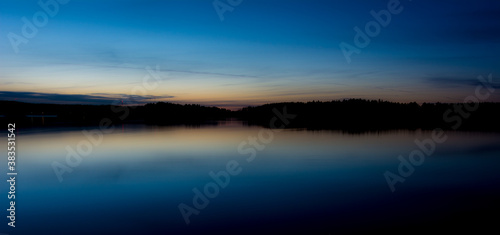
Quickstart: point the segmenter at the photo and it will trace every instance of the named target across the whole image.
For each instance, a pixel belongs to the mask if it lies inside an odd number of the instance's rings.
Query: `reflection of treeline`
[[[216,120],[221,120],[229,117],[231,112],[228,110],[215,107],[207,107],[191,104],[182,105],[162,102],[140,106],[124,106],[102,105],[70,105],[25,103],[8,101],[0,101],[0,115],[5,115],[0,121],[5,122],[14,122],[27,125],[98,125],[101,120],[106,118],[111,120],[114,123],[120,123],[127,122],[157,124],[201,124]],[[41,118],[45,115],[57,116]]]
[[[169,103],[159,102],[160,103],[148,104],[144,106],[138,106],[133,112],[137,114],[138,117],[142,116],[146,123],[155,124],[197,124],[204,123],[208,121],[219,120],[225,119],[231,116],[231,111],[215,107],[209,107],[193,104],[182,105]]]
[[[461,104],[427,103],[420,105],[416,103],[400,103],[354,99],[340,101],[296,103],[278,103],[244,108],[239,111],[230,111],[225,109],[195,105],[184,105],[161,102],[142,106],[79,105],[36,104],[7,101],[0,101],[0,114],[6,117],[0,117],[0,122],[14,122],[28,126],[42,125],[97,125],[103,118],[108,118],[114,123],[128,122],[154,124],[203,124],[212,121],[235,117],[239,118],[251,124],[269,127],[270,120],[276,116],[275,108],[283,115],[286,108],[286,113],[296,115],[287,126],[287,128],[332,129],[355,131],[385,130],[392,129],[428,129],[439,128],[448,129],[471,130],[500,131],[500,103]],[[57,115],[49,117],[41,118],[45,115]],[[279,120],[275,125],[280,126]]]
[[[399,129],[428,129],[441,128],[446,129],[471,130],[500,131],[500,103],[460,104],[426,103],[420,105],[416,103],[398,103],[382,101],[354,99],[340,101],[297,103],[282,103],[268,104],[256,107],[250,107],[242,109],[239,116],[250,124],[269,126],[270,121],[274,114],[272,110],[276,108],[281,112],[284,106],[288,114],[295,114],[296,116],[287,127],[292,128],[325,129],[334,129],[352,131],[361,131]]]

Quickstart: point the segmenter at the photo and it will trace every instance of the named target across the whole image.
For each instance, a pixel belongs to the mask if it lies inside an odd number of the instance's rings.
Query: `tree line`
[[[249,124],[270,127],[270,121],[276,114],[273,110],[285,111],[291,115],[295,115],[294,119],[288,124],[286,128],[327,129],[355,131],[370,131],[396,129],[432,129],[436,128],[465,130],[500,131],[500,103],[428,103],[418,104],[414,102],[408,103],[391,102],[379,100],[345,99],[346,100],[274,103],[245,108],[235,111],[214,107],[208,107],[195,104],[178,104],[162,102],[148,104],[140,106],[90,105],[39,104],[10,101],[0,101],[0,121],[5,123],[14,121],[26,126],[49,125],[98,125],[103,118],[108,118],[115,123],[141,123],[159,125],[173,125],[177,124],[196,125],[210,124],[220,120],[231,118],[236,118]],[[41,120],[44,115],[52,115],[52,117]]]

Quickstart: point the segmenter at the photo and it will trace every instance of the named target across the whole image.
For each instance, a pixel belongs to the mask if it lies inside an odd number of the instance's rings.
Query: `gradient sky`
[[[355,27],[363,29],[373,18],[369,12],[387,9],[388,0],[367,1],[355,0],[324,1],[316,0],[244,0],[231,11],[225,12],[222,22],[211,0],[140,1],[136,0],[113,1],[107,0],[70,0],[66,5],[59,4],[58,12],[48,20],[26,44],[21,43],[16,54],[9,38],[9,32],[22,36],[23,16],[32,22],[34,15],[43,10],[36,1],[5,0],[0,2],[0,99],[32,102],[104,104],[133,97],[136,102],[168,101],[178,103],[194,103],[232,108],[271,102],[325,100],[352,98],[379,99],[404,102],[462,102],[464,98],[474,93],[478,75],[486,76],[491,73],[496,84],[500,86],[500,0],[442,0],[401,0],[402,12],[392,16],[390,23],[383,28],[359,54],[351,54],[351,64],[347,62],[339,46],[343,42],[354,45]],[[158,69],[162,80],[156,89],[148,89],[147,93],[135,92],[142,84],[143,77],[148,75],[147,67]],[[500,96],[498,91],[488,101],[500,101]]]

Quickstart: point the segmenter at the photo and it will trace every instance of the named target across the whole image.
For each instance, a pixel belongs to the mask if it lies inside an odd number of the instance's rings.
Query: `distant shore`
[[[275,126],[269,122],[277,115],[288,115],[294,117],[292,122],[286,124],[286,128],[304,128],[314,130],[326,129],[331,130],[343,130],[355,132],[400,129],[432,129],[437,128],[453,130],[482,131],[500,131],[500,103],[425,103],[420,105],[414,102],[410,103],[400,103],[377,100],[348,99],[343,100],[324,102],[293,102],[268,104],[252,107],[248,107],[235,111],[214,107],[209,107],[193,104],[184,105],[160,102],[137,106],[95,105],[70,105],[25,103],[13,101],[0,101],[0,123],[16,122],[25,127],[38,126],[98,125],[101,121],[106,120],[113,123],[141,123],[155,125],[201,125],[219,120],[225,120],[230,118],[244,121],[251,125],[258,125],[270,128],[280,127],[279,121]]]

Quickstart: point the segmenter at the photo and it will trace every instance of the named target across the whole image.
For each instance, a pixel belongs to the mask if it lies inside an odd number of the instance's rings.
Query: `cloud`
[[[489,8],[475,9],[465,9],[461,12],[455,12],[450,14],[451,18],[451,22],[455,22],[454,27],[448,30],[443,30],[442,33],[447,34],[448,38],[465,42],[479,43],[488,42],[492,42],[496,43],[500,42],[500,24],[498,20],[500,13],[500,6],[489,6]]]
[[[166,96],[151,96],[153,95],[146,96],[136,95],[118,94],[104,93],[82,94],[64,94],[50,93],[28,92],[0,91],[0,100],[13,100],[22,102],[39,103],[69,104],[87,104],[98,105],[121,104],[137,104],[137,105],[164,99],[174,98],[174,96],[164,95]]]
[[[468,86],[476,86],[481,84],[481,82],[477,79],[461,79],[450,77],[429,77],[431,78],[426,78],[425,81],[440,88],[452,88]],[[495,81],[494,77],[492,82],[491,86],[496,89],[500,89],[500,83]]]

